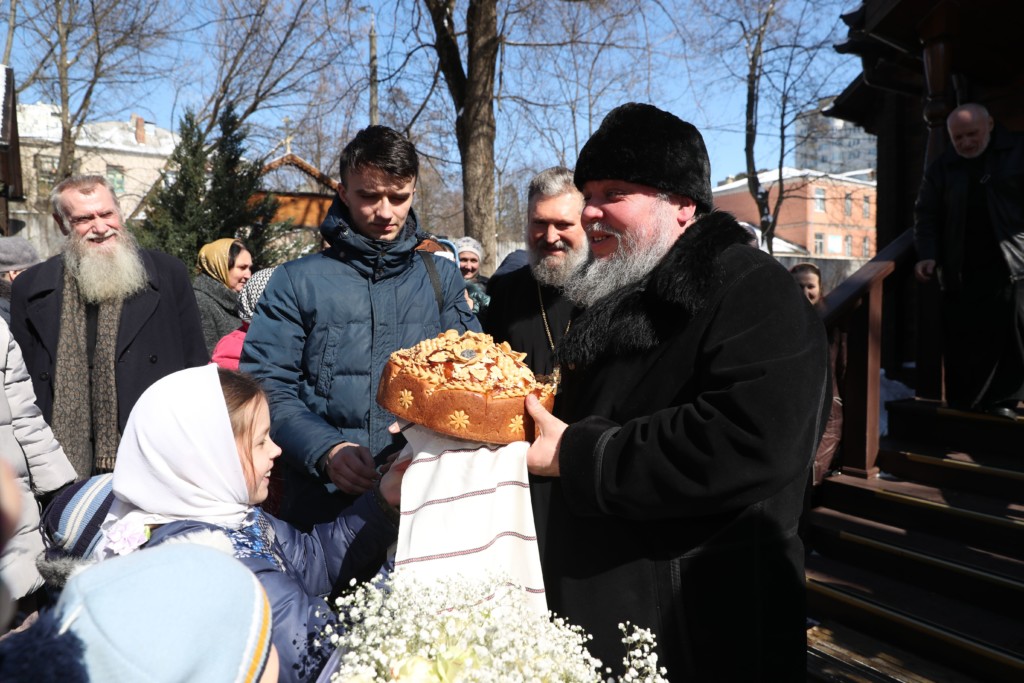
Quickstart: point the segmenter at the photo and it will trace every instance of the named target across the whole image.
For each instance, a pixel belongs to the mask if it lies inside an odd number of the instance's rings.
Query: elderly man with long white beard
[[[124,228],[120,206],[113,190],[103,176],[73,176],[58,184],[51,193],[54,220],[66,239],[62,252],[20,274],[12,288],[12,331],[23,352],[40,409],[65,450],[80,479],[113,469],[119,438],[135,401],[150,384],[173,371],[208,363],[197,306],[184,264],[164,253],[140,249],[131,232]]]
[[[805,674],[804,550],[797,531],[810,466],[829,408],[828,352],[824,328],[784,267],[749,244],[749,234],[729,214],[713,211],[708,154],[696,127],[650,105],[629,103],[611,111],[581,151],[573,177],[584,198],[582,217],[594,259],[564,290],[584,308],[555,352],[563,377],[553,417],[530,396],[526,402],[540,433],[527,455],[531,474],[549,478],[550,495],[534,504],[548,607],[594,636],[589,649],[607,665],[620,670],[624,651],[617,624],[628,621],[654,632],[671,681],[800,681]]]

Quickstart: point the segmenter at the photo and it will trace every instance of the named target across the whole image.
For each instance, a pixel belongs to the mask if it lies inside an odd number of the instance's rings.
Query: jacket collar
[[[368,239],[351,227],[351,217],[347,206],[336,196],[320,229],[322,236],[331,246],[329,253],[336,258],[348,264],[365,277],[374,281],[393,276],[405,270],[421,237],[417,229],[418,223],[415,212],[411,210],[399,235],[392,241]]]
[[[237,315],[238,301],[238,293],[230,289],[218,280],[204,273],[198,273],[193,280],[193,288],[208,295],[219,305],[233,315]]]
[[[690,226],[646,277],[598,301],[580,315],[556,351],[556,363],[568,366],[587,367],[603,356],[648,351],[659,345],[672,331],[677,329],[705,307],[713,294],[724,282],[719,256],[731,246],[749,244],[752,236],[728,213],[712,212]]]

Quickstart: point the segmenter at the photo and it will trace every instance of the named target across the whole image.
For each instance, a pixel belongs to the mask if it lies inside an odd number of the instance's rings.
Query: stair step
[[[808,650],[808,682],[817,683],[980,683],[979,679],[971,678],[931,661],[923,659],[907,651],[876,639],[835,622],[827,620],[807,630]]]
[[[999,497],[1018,504],[1024,504],[1024,457],[1017,456],[1013,458],[997,455],[973,455],[926,446],[911,445],[895,440],[886,439],[881,442],[877,464],[882,471],[900,478],[942,488],[953,488],[993,497]]]
[[[886,402],[888,433],[893,437],[928,444],[939,447],[967,451],[977,450],[1009,456],[1020,456],[1024,440],[1024,419],[1011,420],[977,413],[947,408],[936,402],[917,399]]]
[[[808,612],[813,619],[839,621],[850,627],[987,681],[1019,681],[1024,679],[1024,623],[1020,619],[1003,616],[962,601],[953,600],[913,584],[888,578],[819,556],[807,558]]]
[[[987,451],[977,449],[963,450],[945,446],[932,446],[919,440],[902,438],[890,435],[880,438],[880,449],[894,451],[907,451],[929,456],[948,459],[967,465],[975,465],[994,469],[1000,471],[1006,471],[1013,472],[1017,475],[1024,474],[1024,442],[1011,454]]]
[[[821,555],[888,576],[914,577],[915,583],[949,597],[955,597],[1009,616],[1024,615],[1024,560],[1007,557],[928,533],[905,529],[825,508],[816,508],[808,513],[809,547]]]
[[[808,680],[844,683],[1024,681],[1024,415],[1017,420],[949,409],[934,401],[914,399],[887,403],[888,435],[880,440],[877,464],[883,475],[867,480],[843,474],[826,479],[812,494],[813,506],[805,518],[804,534],[812,553],[807,559],[808,614],[821,623],[808,631]]]
[[[939,534],[1017,559],[1024,559],[1024,506],[984,496],[948,489],[943,489],[907,481],[889,481],[878,478],[866,479],[840,474],[825,480],[815,493],[817,505],[860,517],[899,527]]]

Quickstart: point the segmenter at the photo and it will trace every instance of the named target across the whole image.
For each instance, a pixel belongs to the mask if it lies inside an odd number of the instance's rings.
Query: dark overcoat
[[[829,409],[828,351],[824,327],[785,269],[770,256],[747,245],[748,233],[728,214],[713,213],[692,224],[648,277],[595,303],[578,318],[556,353],[565,379],[554,412],[570,424],[559,445],[560,478],[535,482],[535,507],[549,607],[593,634],[592,651],[607,665],[620,668],[624,652],[616,625],[626,621],[654,630],[672,681],[802,681],[805,664],[805,607],[802,544],[796,532],[810,466]]]
[[[197,305],[185,267],[179,260],[157,251],[139,250],[147,275],[147,287],[124,302],[117,339],[115,378],[118,401],[118,428],[122,433],[131,410],[142,393],[155,381],[175,371],[208,363],[209,357],[203,338]],[[54,396],[54,379],[63,292],[64,269],[62,255],[57,255],[27,270],[18,276],[13,286],[11,312],[11,329],[22,350],[39,406],[47,422],[51,422]]]
[[[486,318],[482,321],[485,332],[492,335],[496,342],[508,341],[513,350],[526,353],[525,362],[535,374],[550,375],[553,369],[553,357],[552,342],[557,345],[564,335],[574,310],[574,304],[564,297],[559,289],[544,285],[539,287],[530,266],[526,265],[509,273],[492,277],[488,285],[488,293],[491,297]],[[541,314],[541,296],[547,321]]]
[[[915,205],[914,241],[919,260],[937,260],[940,285],[945,289],[959,289],[961,285],[966,236],[972,225],[968,202],[968,160],[960,156],[950,144],[939,158],[926,169]],[[1024,280],[1024,134],[996,126],[984,157],[985,172],[980,181],[996,241],[1012,281]]]

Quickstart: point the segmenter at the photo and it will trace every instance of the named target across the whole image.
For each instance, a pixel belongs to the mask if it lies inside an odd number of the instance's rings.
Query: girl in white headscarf
[[[267,497],[270,473],[281,451],[269,436],[270,421],[267,401],[259,384],[248,376],[211,365],[176,372],[154,383],[135,404],[120,444],[113,476],[114,500],[95,553],[101,558],[125,554],[175,538],[221,546],[249,567],[263,583],[273,610],[273,639],[281,658],[281,681],[304,680],[316,674],[330,653],[316,638],[334,617],[323,598],[355,578],[370,578],[384,563],[388,548],[397,539],[397,506],[406,462],[390,467],[375,486],[333,522],[318,525],[307,535],[256,507]]]

